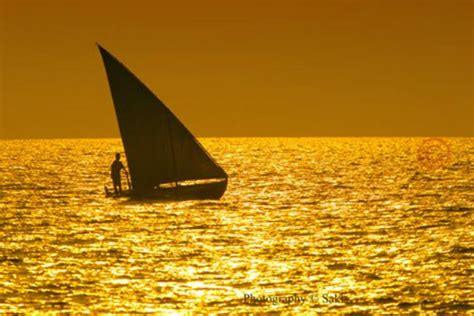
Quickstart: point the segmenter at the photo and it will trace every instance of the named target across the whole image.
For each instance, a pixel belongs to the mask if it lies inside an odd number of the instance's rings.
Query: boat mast
[[[171,128],[170,119],[171,118],[170,115],[167,115],[167,121],[170,145],[171,145],[171,151],[173,170],[175,178],[175,179],[179,178],[178,177],[177,168],[176,169],[175,153],[173,139]],[[176,188],[178,185],[178,181],[176,180],[174,181]]]

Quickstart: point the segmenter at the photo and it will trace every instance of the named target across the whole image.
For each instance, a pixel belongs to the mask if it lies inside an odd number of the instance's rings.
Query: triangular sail
[[[127,159],[134,191],[147,191],[153,189],[161,184],[189,180],[195,180],[219,178],[227,178],[227,174],[211,157],[197,140],[169,109],[132,73],[112,55],[99,45],[99,47],[105,66]]]

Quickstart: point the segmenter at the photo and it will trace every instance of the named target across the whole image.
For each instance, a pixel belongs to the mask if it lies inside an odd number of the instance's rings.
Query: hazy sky
[[[0,0],[0,138],[115,137],[119,134],[104,68],[95,42],[99,42],[125,64],[167,104],[197,136],[474,136],[473,61],[473,0],[267,0],[212,1],[74,0]]]

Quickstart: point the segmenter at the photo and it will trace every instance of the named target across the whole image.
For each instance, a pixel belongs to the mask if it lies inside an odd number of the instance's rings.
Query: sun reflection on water
[[[108,181],[109,162],[121,147],[119,140],[54,140],[0,141],[0,207],[2,212],[0,237],[0,312],[134,312],[182,315],[188,312],[285,312],[298,314],[368,312],[465,312],[473,310],[471,280],[473,265],[473,167],[474,143],[472,139],[446,139],[452,157],[445,167],[427,170],[425,156],[421,168],[418,160],[420,139],[346,138],[317,138],[283,139],[205,139],[204,144],[230,175],[229,189],[221,201],[192,201],[171,203],[103,198],[102,186]],[[244,300],[245,295],[269,299],[264,303],[250,303]],[[298,303],[284,300],[298,296]]]

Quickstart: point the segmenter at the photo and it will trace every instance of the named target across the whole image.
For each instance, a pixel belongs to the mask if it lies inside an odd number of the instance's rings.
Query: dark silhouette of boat
[[[98,45],[105,67],[128,165],[131,181],[129,188],[123,195],[139,198],[173,200],[218,199],[223,195],[227,187],[228,177],[225,171],[212,157],[192,134],[166,106],[161,100],[157,97],[130,71],[104,48]],[[111,196],[110,191],[106,189],[106,195]]]

